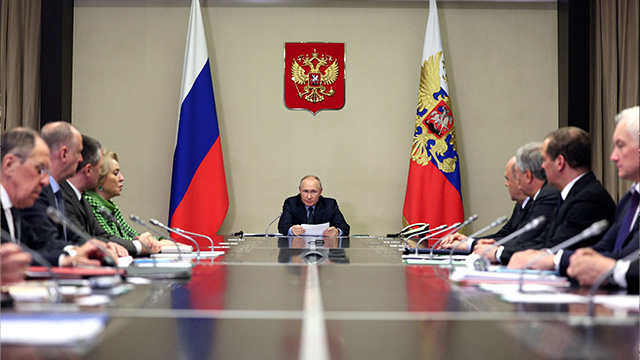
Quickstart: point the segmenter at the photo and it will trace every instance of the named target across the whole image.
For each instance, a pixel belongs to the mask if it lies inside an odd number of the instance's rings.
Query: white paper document
[[[105,326],[106,316],[98,314],[74,314],[70,315],[64,314],[2,314],[0,325],[0,339],[2,344],[54,345],[80,345],[89,343],[96,339],[102,332]]]
[[[329,222],[321,224],[302,224],[301,226],[305,229],[305,233],[302,235],[309,236],[322,236],[323,232],[327,229],[329,228]]]

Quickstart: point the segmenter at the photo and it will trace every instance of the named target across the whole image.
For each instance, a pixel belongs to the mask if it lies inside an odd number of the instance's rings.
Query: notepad
[[[26,314],[8,313],[2,312],[0,324],[0,342],[4,345],[12,344],[62,346],[87,345],[94,341],[104,330],[107,316],[102,314],[62,314],[32,313]]]

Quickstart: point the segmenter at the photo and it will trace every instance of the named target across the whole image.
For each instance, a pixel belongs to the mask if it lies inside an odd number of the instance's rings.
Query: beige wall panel
[[[318,174],[324,182],[324,195],[337,198],[354,234],[384,235],[401,227],[401,215],[415,118],[421,54],[428,11],[426,7],[355,7],[313,8],[203,7],[230,201],[229,211],[220,234],[236,231],[261,232],[280,211],[283,199],[296,193],[299,178],[308,173]],[[100,139],[104,147],[118,151],[126,180],[123,195],[115,200],[125,213],[167,220],[171,170],[188,15],[188,3],[154,2],[80,2],[76,4],[73,88],[73,122],[82,132]],[[557,126],[557,32],[555,4],[518,6],[502,4],[443,3],[439,11],[457,133],[466,214],[479,213],[477,229],[500,215],[510,215],[512,204],[503,185],[504,164],[521,143],[541,139]],[[287,110],[283,104],[283,43],[299,41],[346,42],[347,94],[344,110],[324,111],[315,116],[307,112]]]

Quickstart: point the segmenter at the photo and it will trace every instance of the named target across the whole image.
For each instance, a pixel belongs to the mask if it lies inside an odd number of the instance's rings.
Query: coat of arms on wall
[[[344,107],[346,95],[345,90],[345,68],[346,56],[344,43],[302,43],[285,43],[284,56],[284,103],[287,108],[293,110],[307,110],[315,115],[322,110],[338,110]]]

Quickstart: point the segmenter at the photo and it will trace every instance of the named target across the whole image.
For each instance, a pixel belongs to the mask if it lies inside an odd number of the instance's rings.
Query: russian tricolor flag
[[[181,92],[181,101],[174,154],[169,216],[169,226],[212,236],[217,233],[226,215],[229,203],[224,168],[209,59],[199,0],[192,0],[185,54]],[[202,246],[211,245],[207,239],[196,239]],[[178,236],[174,239],[189,244]]]

